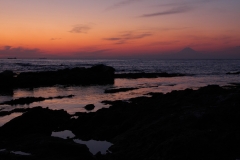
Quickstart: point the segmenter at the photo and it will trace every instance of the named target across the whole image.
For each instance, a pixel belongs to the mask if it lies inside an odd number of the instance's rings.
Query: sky
[[[155,58],[176,53],[187,47],[191,48],[207,57],[224,58],[230,57],[235,58],[240,57],[240,0],[0,0],[0,58],[16,57],[21,58],[125,58],[151,57]]]

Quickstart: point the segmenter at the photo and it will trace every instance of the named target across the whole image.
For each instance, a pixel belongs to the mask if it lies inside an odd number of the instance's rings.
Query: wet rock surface
[[[235,160],[240,158],[240,128],[239,124],[240,120],[240,86],[235,86],[224,88],[215,85],[211,85],[196,90],[188,89],[181,91],[173,91],[167,94],[157,93],[151,93],[151,97],[140,97],[131,99],[127,102],[123,101],[104,101],[104,103],[110,104],[111,108],[104,108],[95,112],[85,113],[75,113],[76,119],[71,119],[71,116],[63,110],[50,110],[39,107],[31,109],[19,117],[12,120],[0,128],[0,149],[19,150],[46,158],[49,153],[52,159],[56,159],[66,157],[81,159],[80,153],[88,158],[108,160],[137,159],[167,159],[171,160],[188,159],[194,159],[198,160],[205,159],[231,159]],[[79,138],[83,140],[88,140],[92,139],[99,140],[107,140],[114,144],[109,150],[112,152],[105,155],[98,154],[94,156],[89,153],[83,146],[78,146],[72,143],[71,139],[65,140],[53,139],[49,137],[52,131],[70,130]],[[45,150],[46,146],[51,146],[49,150],[60,150],[51,153]],[[40,141],[42,145],[37,145]]]

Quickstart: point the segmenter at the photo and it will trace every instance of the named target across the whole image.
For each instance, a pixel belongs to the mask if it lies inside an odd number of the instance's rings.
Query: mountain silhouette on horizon
[[[195,53],[199,53],[193,49],[189,47],[187,47],[183,49],[179,52],[177,53],[188,53],[192,54]]]
[[[203,59],[208,57],[206,57],[207,55],[201,53],[189,47],[186,47],[181,50],[177,52],[173,53],[161,54],[163,55],[159,56],[160,58],[165,59]]]
[[[199,52],[189,47],[187,47],[178,52],[174,54],[172,54],[173,58],[182,59],[194,59],[203,58],[204,56]]]

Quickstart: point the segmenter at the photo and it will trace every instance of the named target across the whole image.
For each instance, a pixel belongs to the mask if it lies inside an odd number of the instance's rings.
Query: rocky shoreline
[[[6,90],[18,88],[27,88],[42,87],[46,86],[63,85],[90,85],[99,84],[97,85],[113,84],[114,82],[114,73],[115,69],[111,67],[103,65],[96,65],[89,68],[78,68],[68,69],[68,68],[60,70],[54,71],[31,72],[23,72],[17,75],[18,74],[11,72],[13,71],[5,71],[1,73],[0,74],[0,88]]]
[[[28,72],[23,72],[19,74],[14,73],[13,71],[7,70],[0,73],[0,90],[1,88],[0,94],[13,95],[13,89],[20,88],[28,88],[47,87],[57,85],[99,85],[114,84],[114,78],[126,78],[130,79],[145,78],[169,77],[173,77],[186,76],[186,75],[178,73],[165,73],[167,72],[159,73],[126,73],[116,74],[114,68],[112,67],[100,64],[101,65],[95,65],[89,68],[82,67],[80,68],[78,67],[70,69],[68,68],[55,71]]]
[[[207,159],[228,159],[233,160],[240,159],[240,129],[239,125],[240,117],[240,85],[234,85],[227,87],[221,87],[216,85],[212,85],[201,88],[197,90],[187,89],[180,91],[173,91],[167,94],[159,93],[150,93],[151,97],[140,97],[131,99],[128,101],[103,101],[111,105],[109,108],[103,108],[95,112],[85,113],[76,113],[72,116],[63,110],[51,110],[46,108],[38,107],[25,110],[23,114],[0,127],[0,150],[5,149],[4,151],[0,151],[0,158],[11,159],[67,159],[71,160],[84,159],[118,160],[127,159],[131,160],[138,159],[165,160],[194,159],[198,160]],[[51,136],[52,131],[70,130],[79,138],[83,140],[106,140],[114,144],[108,149],[112,152],[105,155],[98,154],[92,155],[86,146],[74,143],[72,139],[65,140]],[[16,150],[32,154],[28,156],[10,154],[10,151],[16,151]]]

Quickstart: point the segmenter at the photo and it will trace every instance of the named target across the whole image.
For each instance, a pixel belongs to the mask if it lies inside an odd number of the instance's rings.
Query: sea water
[[[39,71],[57,70],[59,69],[79,67],[90,67],[97,64],[103,64],[114,67],[116,69],[115,73],[134,73],[145,72],[147,73],[156,72],[179,73],[186,74],[186,76],[180,77],[169,77],[130,79],[115,79],[114,84],[110,85],[75,86],[59,86],[24,89],[16,89],[9,93],[0,92],[0,103],[6,101],[23,97],[44,97],[46,98],[51,97],[73,95],[75,96],[72,98],[68,98],[47,100],[39,102],[35,102],[28,105],[17,105],[13,106],[7,105],[0,105],[0,110],[5,111],[9,111],[15,108],[33,107],[37,106],[48,107],[51,109],[63,109],[72,114],[76,112],[87,112],[84,108],[85,105],[90,104],[94,104],[96,108],[92,111],[96,111],[101,108],[109,106],[100,102],[107,100],[113,101],[116,100],[122,100],[126,101],[132,98],[142,96],[147,96],[146,94],[150,92],[160,92],[165,93],[170,92],[173,90],[182,90],[188,88],[196,89],[200,87],[212,84],[217,84],[222,86],[227,85],[230,83],[240,83],[240,74],[225,74],[228,73],[236,73],[240,71],[240,60],[144,60],[140,59],[116,60],[74,60],[66,59],[62,60],[58,59],[0,59],[0,72],[7,70],[11,70],[17,73],[32,71],[34,72]],[[104,93],[105,89],[116,88],[130,88],[128,87],[139,88],[128,92],[110,93]],[[5,118],[0,117],[0,121]],[[6,123],[5,122],[1,122],[0,124]]]

